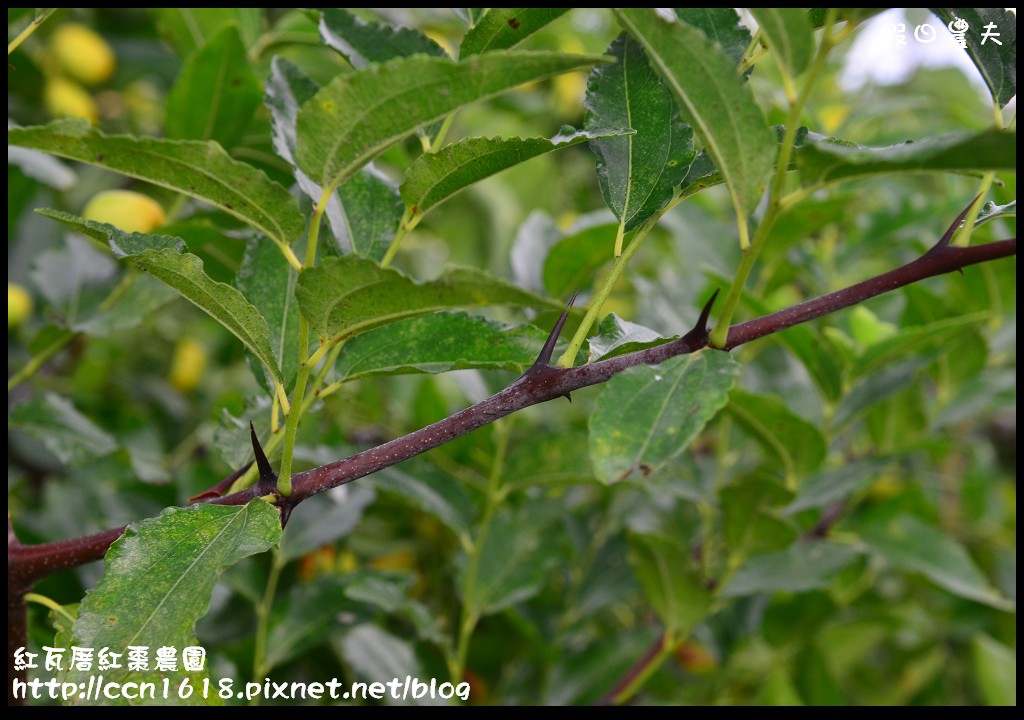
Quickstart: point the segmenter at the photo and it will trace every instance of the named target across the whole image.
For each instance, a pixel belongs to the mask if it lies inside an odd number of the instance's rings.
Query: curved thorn
[[[570,299],[566,310],[562,313],[548,337],[531,369],[539,367],[547,366],[550,362],[555,346],[569,314],[569,310],[572,306],[579,292],[578,289]]]
[[[199,493],[189,498],[188,501],[191,503],[210,498],[221,497],[228,491],[235,481],[243,475],[251,466],[253,462],[249,462],[210,488]]]
[[[721,289],[716,289],[710,298],[703,307],[697,321],[691,330],[684,335],[675,342],[681,343],[687,346],[691,352],[708,344],[709,333],[708,322],[714,303]]]
[[[714,304],[721,289],[716,289],[702,309],[697,322],[691,332],[698,331],[706,336],[709,332],[707,324]]]
[[[260,483],[271,483],[276,484],[277,477],[272,468],[260,444],[252,422],[250,422],[251,439],[255,455],[255,460],[259,471],[260,479]]]
[[[289,503],[280,505],[281,525],[282,530],[285,528],[292,512],[294,505]]]
[[[947,247],[958,229],[971,209],[981,196],[977,195],[966,207],[953,222],[941,238],[929,252],[939,249]]]

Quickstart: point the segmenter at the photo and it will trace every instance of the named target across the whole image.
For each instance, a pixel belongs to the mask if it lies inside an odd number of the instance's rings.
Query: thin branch
[[[572,391],[604,382],[630,367],[659,364],[673,357],[694,352],[708,346],[707,320],[713,296],[693,329],[679,339],[647,349],[577,367],[561,368],[546,364],[547,342],[538,361],[510,386],[491,397],[441,421],[356,455],[294,475],[290,496],[274,493],[283,513],[289,513],[294,506],[308,498],[409,459],[526,407],[569,395]],[[1016,255],[1016,238],[963,248],[949,246],[946,238],[920,258],[894,270],[828,295],[735,326],[728,331],[727,350],[858,303],[875,296],[928,278],[980,263]],[[26,588],[39,579],[57,571],[100,559],[109,545],[123,532],[122,528],[82,538],[43,545],[8,547],[9,577],[15,574]],[[261,483],[228,496],[203,498],[203,502],[238,506],[267,493],[265,484]]]

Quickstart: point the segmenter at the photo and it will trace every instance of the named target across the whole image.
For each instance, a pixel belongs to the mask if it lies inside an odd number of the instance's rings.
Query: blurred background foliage
[[[967,704],[1016,702],[1015,261],[999,261],[921,283],[792,331],[740,348],[742,394],[693,444],[677,473],[699,496],[631,481],[607,487],[594,480],[587,453],[587,424],[601,387],[525,412],[299,507],[285,537],[285,567],[273,609],[269,676],[276,681],[448,676],[442,647],[457,638],[468,537],[509,563],[516,578],[497,589],[469,642],[466,669],[474,703],[590,703],[605,695],[659,635],[662,626],[634,570],[640,539],[656,532],[701,559],[711,577],[734,562],[787,548],[832,510],[842,515],[831,536],[859,551],[836,571],[789,590],[757,589],[717,599],[708,617],[646,683],[636,700],[645,703]],[[9,404],[52,402],[100,433],[86,442],[8,428],[8,510],[23,542],[59,540],[156,515],[226,476],[248,419],[267,425],[269,412],[237,341],[189,303],[167,298],[141,317],[110,332],[82,332],[9,396]],[[8,59],[8,122],[31,126],[68,114],[86,117],[106,132],[165,135],[189,108],[173,105],[175,83],[191,53],[226,21],[236,22],[256,78],[263,84],[274,56],[287,58],[321,83],[352,68],[318,38],[316,13],[293,10],[60,9]],[[118,277],[116,264],[32,209],[52,206],[78,215],[99,192],[126,188],[156,200],[165,216],[159,232],[184,236],[214,278],[230,283],[240,266],[248,235],[235,219],[152,186],[91,167],[52,160],[8,165],[9,376],[110,292]],[[799,204],[781,219],[748,287],[741,320],[831,291],[898,266],[929,248],[976,190],[975,177],[902,174],[834,185]],[[578,232],[614,222],[598,191],[593,155],[583,145],[540,157],[479,183],[430,215],[407,239],[395,265],[417,277],[433,277],[447,261],[471,265],[528,285],[559,247],[571,260]],[[709,288],[728,285],[738,261],[738,241],[729,197],[720,186],[697,195],[667,215],[616,288],[604,311],[670,336],[688,328]],[[839,83],[850,42],[837,50],[802,119],[811,130],[875,146],[991,125],[991,100],[957,68],[919,69],[899,85],[849,88]],[[438,420],[509,384],[514,373],[462,371],[449,374],[366,378],[346,384],[300,426],[299,469],[332,460]],[[586,74],[581,71],[523,87],[459,113],[448,137],[554,135],[564,123],[582,127]],[[213,660],[213,675],[250,678],[254,616],[272,562],[269,556],[247,559],[227,572],[198,631]],[[537,32],[524,47],[602,54],[619,30],[609,12],[577,8]],[[260,87],[250,119],[224,138],[226,150],[290,188],[292,169],[274,154]],[[828,456],[801,488],[832,472],[850,474],[839,496],[798,506],[780,481],[784,461],[819,443]],[[447,48],[456,47],[467,24],[452,10],[385,9],[364,17],[419,28]],[[786,107],[771,57],[759,62],[749,82],[770,123],[782,123]],[[77,603],[102,569],[94,564],[44,580],[36,590],[63,603]],[[807,339],[835,363],[835,388],[825,391],[791,349]],[[485,490],[493,473],[502,473],[508,493],[487,538],[476,537]],[[386,152],[379,166],[396,181],[421,150],[416,137]],[[45,611],[34,605],[29,630],[37,646],[54,640]],[[497,310],[496,319],[550,328],[554,315]],[[1015,235],[1015,219],[981,226],[973,243]],[[1005,600],[996,608],[955,589],[970,580]],[[900,554],[900,541],[935,549],[931,562]],[[992,191],[997,204],[1016,199],[1015,173]],[[9,35],[23,27],[31,11],[9,9]],[[609,268],[604,264],[579,279],[585,293]],[[752,430],[750,407],[778,425]],[[948,549],[980,574],[956,574]],[[323,621],[314,631],[299,625],[312,614]]]

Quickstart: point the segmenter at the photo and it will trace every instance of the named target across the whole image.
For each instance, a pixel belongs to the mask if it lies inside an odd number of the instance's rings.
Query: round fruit
[[[86,26],[76,23],[65,23],[56,29],[50,37],[50,50],[62,70],[68,75],[87,85],[99,85],[110,78],[116,67],[116,58],[110,46],[102,37]]]
[[[207,353],[203,345],[191,338],[185,338],[181,339],[176,345],[169,374],[169,381],[174,388],[183,393],[191,392],[199,385],[207,364]]]
[[[11,329],[20,325],[28,319],[32,312],[33,303],[32,298],[28,291],[21,285],[14,283],[8,283],[8,328]]]
[[[49,78],[44,86],[43,97],[44,105],[51,116],[58,118],[69,117],[77,117],[86,119],[93,125],[97,124],[99,116],[96,102],[88,92],[78,84],[65,78],[57,76]]]
[[[136,192],[124,190],[111,190],[98,193],[87,204],[83,211],[83,218],[111,224],[125,232],[149,232],[165,223],[166,217],[162,207],[152,198]]]

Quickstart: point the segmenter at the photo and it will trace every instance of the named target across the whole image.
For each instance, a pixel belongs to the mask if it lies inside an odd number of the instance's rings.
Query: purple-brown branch
[[[232,505],[245,504],[254,498],[274,494],[285,524],[294,507],[303,500],[401,462],[522,409],[560,397],[569,397],[572,391],[604,382],[624,370],[641,365],[652,365],[705,348],[709,343],[708,319],[717,291],[704,307],[694,328],[681,338],[651,348],[572,368],[560,368],[549,365],[553,350],[568,313],[562,314],[535,362],[519,379],[496,395],[436,423],[356,455],[292,476],[292,495],[283,498],[276,490],[275,477],[253,433],[254,446],[261,478],[253,487],[227,496],[220,496],[246,468],[241,469],[217,486],[193,499],[202,502]],[[963,248],[949,246],[950,239],[964,218],[966,209],[934,247],[921,257],[894,270],[827,295],[731,327],[723,350],[727,351],[751,341],[828,314],[906,285],[983,262],[1016,255],[1016,238]],[[16,672],[10,659],[14,650],[26,644],[26,617],[24,597],[39,579],[54,573],[102,558],[111,544],[125,531],[123,527],[71,540],[28,546],[18,541],[8,522],[8,611],[9,703],[16,701],[11,694],[15,677],[24,681],[24,671]]]
[[[259,496],[273,494],[285,513],[303,500],[406,460],[527,407],[569,395],[573,391],[604,382],[630,367],[659,364],[670,358],[691,353],[708,346],[708,319],[714,295],[704,308],[694,328],[683,337],[654,347],[573,368],[558,368],[548,364],[566,315],[560,318],[534,365],[510,386],[491,397],[431,425],[349,457],[292,476],[293,493],[287,498],[279,495],[264,482],[226,497],[202,497],[201,502],[240,506]],[[874,296],[935,276],[996,259],[1016,256],[1016,238],[970,247],[949,247],[950,232],[925,255],[899,268],[835,292],[732,327],[727,335],[726,350],[859,303]],[[9,586],[30,588],[35,581],[52,573],[101,558],[111,543],[122,533],[123,527],[76,539],[30,546],[8,544]],[[954,232],[962,216],[950,228]]]

